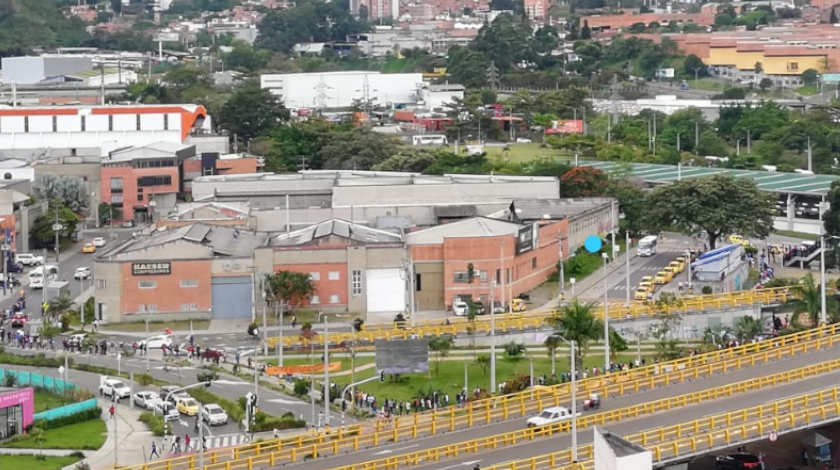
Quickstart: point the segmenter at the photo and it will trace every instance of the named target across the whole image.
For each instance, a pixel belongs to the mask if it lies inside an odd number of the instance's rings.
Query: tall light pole
[[[822,199],[819,204],[819,228],[821,236],[820,237],[820,264],[821,304],[820,321],[822,325],[826,325],[827,316],[826,281],[825,258],[825,244],[826,240],[823,222],[823,214],[825,201]]]
[[[610,256],[606,253],[602,253],[604,268],[604,321],[603,319],[604,327],[604,331],[605,339],[604,346],[605,374],[609,369],[610,360],[609,339],[609,322],[608,299],[608,281],[607,264]]]
[[[491,283],[490,300],[490,332],[491,336],[490,355],[490,363],[491,375],[490,379],[491,385],[491,394],[495,395],[497,389],[496,382],[496,347],[495,324],[495,309],[493,303],[493,293],[497,284],[494,279]]]
[[[630,244],[629,231],[625,229],[625,256],[626,286],[626,302],[628,305],[631,303],[630,282]],[[626,216],[622,211],[619,215],[619,220],[625,220]]]
[[[324,388],[323,386],[324,394],[324,424],[325,428],[329,426],[330,422],[330,386],[329,363],[328,365],[329,357],[329,346],[328,323],[328,317],[325,313],[324,318]]]
[[[576,342],[573,340],[569,340],[559,334],[555,333],[554,336],[569,344],[570,348],[571,370],[571,411],[572,419],[571,417],[572,451],[572,463],[577,463],[578,459],[577,448],[577,400],[576,391],[577,387]]]

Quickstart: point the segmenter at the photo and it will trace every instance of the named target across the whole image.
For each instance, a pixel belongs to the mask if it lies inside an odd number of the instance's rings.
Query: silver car
[[[142,392],[135,393],[133,397],[133,401],[136,406],[143,408],[147,410],[154,410],[156,404],[162,401],[160,397],[157,393],[150,391],[140,391]]]
[[[154,409],[154,414],[158,415],[163,417],[165,422],[176,421],[180,419],[180,414],[172,403],[161,401],[156,403]]]
[[[215,425],[224,425],[228,423],[228,416],[224,409],[219,404],[207,404],[202,407],[201,412],[201,420],[212,426]]]

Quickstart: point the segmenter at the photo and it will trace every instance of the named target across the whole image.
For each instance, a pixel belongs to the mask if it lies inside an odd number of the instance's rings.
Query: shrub
[[[186,390],[188,394],[200,402],[205,404],[210,403],[215,403],[221,406],[226,412],[230,419],[238,423],[244,419],[244,406],[242,406],[238,403],[214,394],[202,388],[194,388]],[[244,399],[244,397],[240,397],[240,399]]]
[[[156,415],[150,412],[142,412],[138,420],[146,424],[155,436],[161,436],[165,435],[168,426],[164,421],[163,417]]]
[[[44,353],[38,353],[33,356],[19,356],[14,354],[10,354],[0,351],[0,363],[11,365],[18,365],[38,367],[57,368],[64,365],[64,361],[63,358],[47,358]],[[69,359],[69,364],[73,364],[73,358]]]
[[[713,293],[713,291],[712,287],[707,285],[708,286],[703,286],[701,291],[703,295],[708,295]]]
[[[270,431],[274,429],[283,430],[288,429],[303,428],[307,426],[305,420],[301,420],[286,416],[280,417],[263,413],[258,413],[255,422],[252,426],[252,431],[257,432]]]
[[[302,397],[308,395],[310,388],[310,382],[305,380],[299,379],[295,379],[293,393],[298,396]]]
[[[101,419],[102,411],[100,407],[96,407],[91,409],[82,411],[63,417],[49,421],[44,421],[44,423],[37,426],[45,430],[52,429],[91,420]],[[33,423],[32,426],[36,426],[36,423]]]
[[[135,380],[138,384],[143,386],[147,386],[154,383],[155,381],[154,377],[150,373],[145,372],[135,375]]]

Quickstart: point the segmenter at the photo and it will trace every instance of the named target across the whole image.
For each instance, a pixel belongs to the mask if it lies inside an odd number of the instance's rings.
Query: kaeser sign
[[[158,262],[154,263],[132,263],[132,274],[136,276],[143,275],[167,275],[171,274],[171,263],[167,262]]]

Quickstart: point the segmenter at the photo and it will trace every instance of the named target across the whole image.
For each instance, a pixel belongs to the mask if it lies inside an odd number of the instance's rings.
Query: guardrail
[[[370,325],[364,325],[361,332],[342,332],[304,336],[297,334],[283,335],[284,347],[317,344],[322,345],[325,340],[334,345],[350,342],[359,342],[370,343],[380,339],[390,340],[449,335],[478,334],[487,334],[491,331],[489,315],[482,315],[471,321],[463,317],[455,317],[443,319],[420,321],[412,328],[405,322],[399,326],[393,323]],[[776,288],[735,292],[723,294],[685,297],[676,305],[659,305],[655,302],[636,302],[629,306],[619,305],[608,306],[607,312],[611,320],[652,317],[665,314],[684,314],[690,312],[763,303],[777,303],[784,302],[790,297],[791,287]],[[556,314],[557,310],[548,310],[496,315],[494,320],[497,333],[535,329],[548,325],[547,320]],[[270,347],[274,348],[280,337],[271,337],[267,339]],[[603,308],[596,308],[594,312],[596,316],[603,317]]]
[[[570,388],[567,384],[543,391],[536,390],[472,403],[465,409],[451,407],[447,410],[420,414],[379,421],[367,434],[361,424],[338,429],[336,434],[297,438],[244,446],[230,450],[222,450],[205,453],[205,469],[252,469],[254,465],[273,465],[299,461],[312,457],[348,451],[470,427],[491,422],[495,419],[507,419],[561,403],[570,398]],[[700,377],[701,369],[707,373],[718,373],[790,355],[830,347],[840,342],[840,335],[819,336],[823,334],[837,332],[836,327],[830,326],[767,341],[633,370],[627,373],[578,381],[580,392],[594,391],[605,396],[624,393]],[[685,405],[703,400],[763,387],[823,372],[833,367],[840,368],[838,360],[679,397],[672,397],[648,404],[582,417],[578,422],[588,426]],[[194,469],[197,465],[197,456],[193,455],[124,468],[138,470],[155,470]],[[514,442],[565,431],[568,424],[553,427],[523,430],[506,437],[494,436],[487,442]],[[744,357],[721,357],[726,354],[747,351],[760,346],[764,349]],[[803,333],[819,337],[804,341]],[[776,340],[787,341],[790,337],[791,344],[774,344]],[[636,378],[631,374],[643,372],[648,375]],[[688,363],[693,363],[694,370],[683,368]],[[371,470],[381,467],[362,467]],[[470,448],[478,449],[474,442]],[[719,359],[716,363],[709,359]]]
[[[840,359],[827,362],[790,371],[679,396],[667,398],[620,409],[589,415],[580,416],[577,421],[578,430],[598,425],[602,426],[608,423],[622,421],[703,402],[769,387],[840,369]],[[571,423],[567,421],[553,425],[515,431],[420,451],[398,455],[356,464],[342,465],[340,470],[388,470],[399,467],[419,465],[424,462],[437,461],[462,455],[495,449],[570,431]],[[752,416],[743,410],[726,414],[725,419],[711,420],[706,418],[686,424],[644,433],[640,445],[651,445],[647,436],[654,436],[661,442],[681,436],[686,432],[699,432],[703,429],[711,430],[724,425],[730,425],[733,417],[745,420]],[[776,414],[781,412],[777,402]]]
[[[807,427],[811,427],[827,421],[840,420],[840,405],[837,401],[840,394],[840,386],[741,410],[721,414],[671,426],[626,436],[626,440],[651,449],[655,463],[665,463],[686,458],[703,453],[765,438],[771,430],[783,434]],[[570,449],[527,459],[486,467],[485,470],[592,470],[594,454],[593,445],[578,446],[578,463],[572,463],[572,454]]]

